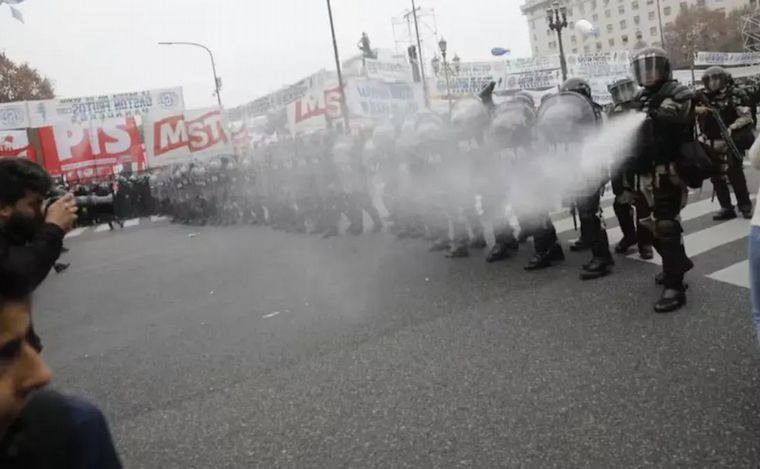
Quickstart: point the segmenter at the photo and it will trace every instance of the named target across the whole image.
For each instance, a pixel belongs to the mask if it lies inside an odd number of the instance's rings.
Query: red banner
[[[108,120],[100,122],[92,122],[82,125],[68,124],[39,128],[39,134],[45,168],[52,174],[58,174],[85,171],[91,177],[113,173],[113,166],[128,163],[137,163],[139,167],[145,163],[138,129],[133,117]]]
[[[10,130],[8,131],[0,131],[0,157],[19,157],[28,159],[32,161],[36,161],[33,147],[29,142],[27,132],[26,130]]]

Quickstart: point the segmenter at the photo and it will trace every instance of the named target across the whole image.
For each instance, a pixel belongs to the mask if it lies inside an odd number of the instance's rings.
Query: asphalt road
[[[588,254],[570,256],[564,264],[549,271],[526,273],[520,268],[532,254],[527,246],[509,262],[486,266],[480,254],[455,262],[428,252],[422,241],[396,241],[386,234],[322,239],[251,227],[188,227],[158,223],[126,231],[85,236],[69,240],[71,269],[48,279],[35,300],[35,318],[58,388],[86,396],[105,409],[126,468],[151,468],[526,467],[545,468],[712,467],[743,468],[760,467],[760,363],[746,289],[706,278],[700,266],[718,267],[714,256],[740,260],[746,243],[738,241],[695,257],[698,267],[690,277],[689,305],[673,315],[656,315],[650,310],[659,293],[652,280],[658,266],[620,258],[613,275],[587,284],[576,277]],[[708,214],[688,226],[713,224]]]

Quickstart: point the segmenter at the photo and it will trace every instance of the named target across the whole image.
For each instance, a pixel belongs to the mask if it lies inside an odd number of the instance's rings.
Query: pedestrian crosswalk
[[[109,224],[105,223],[99,225],[75,228],[66,235],[66,239],[76,238],[87,233],[101,233],[110,232]],[[163,216],[153,216],[148,218],[137,218],[125,220],[123,221],[124,229],[131,228],[135,228],[141,226],[168,220],[168,218]],[[118,224],[114,223],[114,231],[118,231],[119,227]]]
[[[688,256],[692,258],[702,255],[727,244],[744,239],[749,235],[750,221],[742,218],[737,218],[723,222],[715,222],[707,226],[700,225],[700,229],[692,232],[687,231],[684,235],[684,245]],[[725,266],[720,270],[704,274],[708,278],[745,288],[749,288],[749,272],[747,259]],[[710,197],[699,199],[703,195],[696,191],[689,196],[693,199],[682,211],[680,220],[684,223],[704,217],[710,219],[713,213],[718,211],[720,207],[717,201],[713,201]],[[554,225],[559,235],[566,234],[574,230],[574,225],[571,215],[554,221]],[[609,240],[611,247],[622,239],[622,233],[618,225],[607,230]],[[614,212],[611,206],[611,201],[607,201],[603,210],[604,219],[609,224],[616,223]],[[652,260],[642,260],[636,253],[629,256],[629,259],[661,265],[663,261],[657,253]],[[697,259],[697,271],[700,266]]]

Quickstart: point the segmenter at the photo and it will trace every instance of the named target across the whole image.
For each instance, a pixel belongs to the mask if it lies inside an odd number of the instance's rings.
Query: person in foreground
[[[121,465],[113,445],[107,424],[102,414],[97,408],[83,400],[65,396],[53,391],[45,389],[52,377],[51,371],[44,362],[32,338],[29,298],[11,299],[0,297],[0,467],[4,469],[119,469]]]
[[[755,206],[753,218],[752,216],[751,223],[748,245],[748,253],[750,276],[750,284],[751,304],[752,312],[757,332],[758,341],[760,344],[760,204]],[[748,153],[749,159],[752,165],[756,170],[760,170],[760,138],[757,138]]]

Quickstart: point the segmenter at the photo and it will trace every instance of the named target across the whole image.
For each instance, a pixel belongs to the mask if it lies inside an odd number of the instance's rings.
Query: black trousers
[[[581,227],[581,237],[590,244],[592,255],[596,258],[610,259],[612,257],[609,248],[609,243],[607,233],[604,225],[600,208],[601,196],[601,187],[595,187],[576,199],[576,203]]]
[[[615,196],[613,204],[613,209],[619,224],[622,234],[626,240],[637,240],[639,245],[651,245],[651,238],[647,238],[646,233],[640,229],[640,221],[651,216],[651,211],[644,196],[639,189],[636,183],[636,177],[634,173],[630,172],[620,171],[611,180],[612,189]]]
[[[727,209],[733,208],[728,182],[730,182],[737,200],[737,205],[740,211],[751,210],[752,206],[745,176],[743,169],[743,163],[725,152],[717,153],[717,164],[721,170],[719,175],[713,176],[711,179],[715,192],[717,198],[722,208]]]
[[[664,276],[664,284],[666,288],[682,289],[684,274],[693,268],[694,264],[686,255],[682,237],[683,230],[678,218],[681,210],[683,194],[683,187],[677,175],[671,172],[665,172],[653,175],[652,186],[652,210],[653,220],[642,224],[642,228],[652,233],[653,245],[662,258],[662,268]]]

